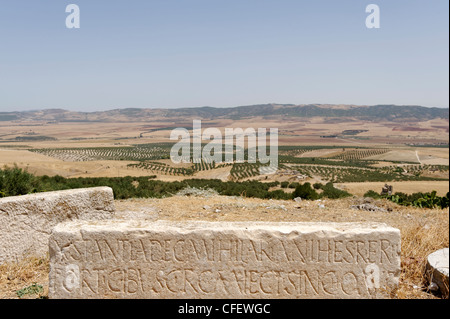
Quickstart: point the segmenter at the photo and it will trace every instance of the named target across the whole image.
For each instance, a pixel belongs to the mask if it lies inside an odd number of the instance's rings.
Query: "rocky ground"
[[[427,256],[435,251],[449,246],[449,209],[442,210],[420,209],[399,206],[385,200],[376,200],[358,197],[336,200],[303,201],[305,200],[291,201],[267,200],[217,196],[212,192],[202,191],[161,199],[133,199],[116,201],[117,217],[153,220],[164,220],[181,221],[185,220],[222,221],[316,222],[381,222],[400,229],[402,237],[402,271],[399,289],[392,294],[392,298],[407,299],[419,299],[440,298],[429,291],[423,276]],[[33,258],[18,264],[9,264],[0,266],[0,298],[25,298],[45,297],[48,289],[48,260]]]

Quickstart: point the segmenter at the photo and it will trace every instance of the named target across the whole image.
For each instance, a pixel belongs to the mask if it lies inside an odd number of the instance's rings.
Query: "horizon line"
[[[264,104],[255,104],[232,106],[226,106],[222,107],[216,106],[197,106],[175,107],[112,107],[107,109],[90,111],[79,111],[71,109],[59,108],[42,108],[32,109],[13,111],[0,111],[0,113],[18,113],[25,112],[48,111],[65,111],[83,113],[89,113],[104,112],[120,110],[128,110],[132,109],[141,110],[170,110],[193,109],[209,108],[218,109],[228,109],[244,107],[259,106],[268,106],[272,105],[281,106],[339,106],[362,107],[384,106],[415,107],[419,107],[433,109],[449,109],[449,107],[447,106],[438,107],[434,106],[414,105],[406,104],[375,104],[371,105],[367,104],[344,104],[322,103],[294,104],[290,103],[268,103]]]

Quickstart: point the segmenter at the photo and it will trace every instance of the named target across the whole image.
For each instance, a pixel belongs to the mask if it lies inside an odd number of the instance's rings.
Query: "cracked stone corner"
[[[114,218],[115,212],[114,198],[112,189],[108,187],[95,187],[93,188],[77,189],[1,198],[0,203],[0,263],[11,261],[17,261],[28,255],[44,255],[48,250],[48,240],[51,234],[53,227],[62,222],[70,220],[101,220]]]

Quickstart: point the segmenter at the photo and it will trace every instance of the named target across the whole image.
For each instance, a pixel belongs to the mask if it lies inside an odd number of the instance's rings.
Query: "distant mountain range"
[[[239,120],[260,117],[269,119],[322,117],[323,118],[350,118],[367,121],[389,121],[396,122],[429,120],[438,118],[449,119],[449,108],[431,108],[419,106],[380,105],[368,106],[342,105],[328,105],[314,104],[304,105],[282,104],[265,104],[259,105],[219,108],[209,107],[166,109],[149,109],[127,108],[96,112],[77,112],[58,109],[53,109],[18,112],[0,112],[0,121],[36,121],[59,122],[145,122],[155,120],[186,119],[200,119],[204,120],[225,119]]]

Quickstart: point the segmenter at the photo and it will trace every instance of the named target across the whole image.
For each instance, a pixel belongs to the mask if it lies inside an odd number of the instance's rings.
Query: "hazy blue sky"
[[[89,111],[128,107],[159,107],[234,106],[264,103],[381,104],[405,104],[448,107],[449,93],[449,2],[445,0],[234,0],[34,0],[0,0],[0,111],[26,110],[44,108],[61,108],[83,111]],[[373,2],[381,8],[381,29],[367,29],[365,7]],[[73,2],[81,9],[81,29],[67,29],[65,7]]]

